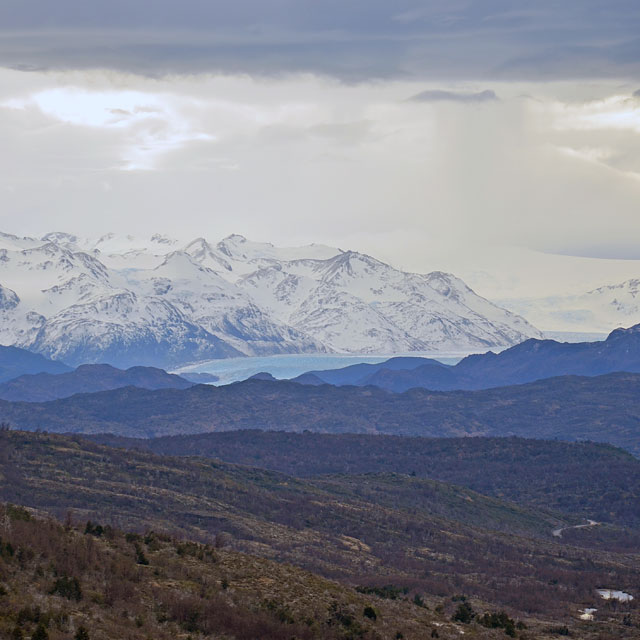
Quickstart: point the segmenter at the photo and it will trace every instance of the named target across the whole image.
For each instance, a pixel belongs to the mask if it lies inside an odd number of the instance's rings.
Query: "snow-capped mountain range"
[[[20,346],[73,365],[103,361],[123,368],[137,364],[171,367],[207,359],[286,353],[403,353],[417,351],[473,351],[506,347],[541,334],[524,319],[481,298],[455,276],[437,271],[424,275],[403,272],[364,254],[317,245],[295,248],[280,248],[233,235],[213,245],[201,237],[185,245],[157,233],[145,241],[110,234],[93,240],[57,232],[34,238],[0,234],[0,344]]]

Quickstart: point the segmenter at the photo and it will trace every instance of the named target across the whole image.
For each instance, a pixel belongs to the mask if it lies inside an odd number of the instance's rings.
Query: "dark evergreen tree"
[[[375,609],[371,606],[366,606],[364,609],[363,614],[364,616],[373,620],[377,620],[377,614]]]
[[[136,562],[141,565],[149,565],[149,561],[145,555],[140,545],[136,544],[135,550],[136,552]]]
[[[452,617],[452,621],[460,622],[466,624],[470,623],[474,617],[475,613],[473,609],[469,603],[465,601],[460,604],[455,612]]]

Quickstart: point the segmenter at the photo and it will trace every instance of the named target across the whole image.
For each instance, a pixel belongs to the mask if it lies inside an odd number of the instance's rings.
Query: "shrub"
[[[417,606],[424,608],[426,608],[425,602],[420,594],[416,593],[413,599],[413,603]]]
[[[90,535],[97,537],[101,537],[105,533],[105,529],[101,525],[92,523],[89,519],[86,525],[84,533]]]
[[[364,608],[363,615],[366,617],[375,621],[377,618],[377,613],[375,609],[371,606],[369,605]]]
[[[483,626],[490,628],[505,628],[510,627],[515,629],[515,621],[508,616],[506,612],[501,611],[499,612],[484,613],[484,615],[477,617],[477,622]]]
[[[13,557],[15,552],[13,546],[8,542],[4,543],[0,537],[0,557],[9,558]]]
[[[28,522],[32,520],[32,516],[24,507],[7,504],[5,508],[5,513],[11,520],[16,521],[21,521]]]

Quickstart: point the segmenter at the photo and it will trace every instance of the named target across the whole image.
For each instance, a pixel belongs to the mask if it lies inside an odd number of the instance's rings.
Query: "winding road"
[[[553,530],[552,533],[553,537],[561,538],[563,532],[567,530],[572,529],[588,528],[600,525],[601,523],[589,519],[586,524],[562,527]]]

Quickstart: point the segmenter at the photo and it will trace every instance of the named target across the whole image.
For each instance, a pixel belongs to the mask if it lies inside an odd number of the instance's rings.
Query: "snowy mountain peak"
[[[231,243],[236,244],[243,244],[248,242],[247,238],[239,234],[233,234],[229,235],[221,240],[219,244],[227,244]],[[274,245],[269,245],[272,246]]]
[[[274,248],[270,243],[259,243],[250,241],[242,235],[235,234],[231,234],[216,244],[216,249],[228,257],[237,260],[250,260],[252,257],[263,256],[271,254]]]
[[[51,232],[42,236],[41,239],[43,242],[59,244],[76,244],[78,241],[78,237],[72,234],[67,233],[63,232]]]
[[[201,254],[210,253],[213,251],[213,247],[209,244],[205,238],[200,237],[193,240],[186,245],[183,250],[188,253],[196,257]]]
[[[173,251],[164,257],[162,264],[155,268],[154,271],[158,271],[166,267],[178,268],[195,269],[200,270],[201,266],[190,254],[184,251]]]
[[[206,267],[216,272],[221,269],[228,272],[233,270],[230,264],[220,252],[211,245],[208,241],[203,238],[197,238],[184,247],[183,251],[192,257],[196,261]]]
[[[169,246],[174,246],[179,243],[177,240],[169,237],[169,236],[156,233],[150,237],[150,241],[155,244]]]
[[[153,269],[154,274],[162,274],[171,278],[180,280],[199,279],[204,274],[210,279],[216,277],[215,272],[208,268],[193,256],[185,251],[173,251],[166,255],[162,263]]]
[[[216,244],[216,250],[222,254],[232,265],[239,275],[245,275],[252,271],[278,263],[291,262],[298,260],[326,260],[343,252],[338,249],[317,244],[298,247],[277,247],[270,243],[262,242],[255,242],[234,233]]]

